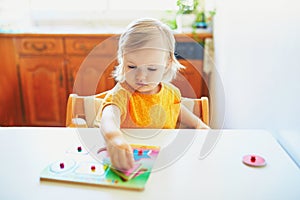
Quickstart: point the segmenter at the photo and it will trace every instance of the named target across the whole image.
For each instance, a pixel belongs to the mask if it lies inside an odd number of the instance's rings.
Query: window
[[[91,25],[95,24],[122,25],[127,24],[134,19],[141,17],[154,17],[159,19],[168,18],[175,18],[176,12],[178,9],[177,4],[177,0],[0,0],[0,29],[6,26],[23,27],[30,25],[48,25],[52,24],[61,25],[83,24]],[[206,0],[206,2],[213,2],[216,0]]]
[[[34,23],[35,25],[45,23],[66,23],[71,21],[75,22],[76,21],[94,21],[109,20],[116,21],[116,19],[126,21],[125,23],[135,18],[142,17],[154,17],[161,18],[166,12],[166,10],[173,10],[175,13],[177,9],[176,0],[102,0],[0,0],[0,25],[9,24],[23,24]]]
[[[163,10],[161,11],[170,10],[177,10],[177,0],[125,0],[110,0],[109,3],[109,10]]]

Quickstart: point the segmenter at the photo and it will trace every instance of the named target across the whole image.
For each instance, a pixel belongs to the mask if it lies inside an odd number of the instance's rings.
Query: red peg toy
[[[95,172],[96,168],[93,164],[91,167],[91,171]]]
[[[60,168],[63,169],[64,169],[64,163],[60,163]]]
[[[138,155],[141,156],[143,155],[143,150],[141,149],[139,150],[138,151]]]
[[[255,156],[251,156],[250,160],[253,164],[254,162],[255,164],[256,158]]]

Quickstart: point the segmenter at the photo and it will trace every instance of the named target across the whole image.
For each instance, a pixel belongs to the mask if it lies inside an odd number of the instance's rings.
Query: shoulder
[[[124,117],[126,113],[127,104],[129,99],[129,92],[118,83],[107,93],[107,94],[104,100],[104,103],[103,108],[109,105],[113,105],[117,106],[120,110],[121,112],[122,120],[124,120]]]
[[[120,83],[117,83],[108,93],[106,98],[112,98],[119,97],[123,97],[123,98],[128,96],[129,92],[128,90],[127,90],[123,87],[122,86]]]
[[[128,102],[130,97],[130,93],[118,83],[109,91],[108,92],[104,99],[105,105],[109,105],[112,104],[117,105],[122,111],[124,106],[124,110]]]
[[[176,93],[181,94],[179,88],[178,88],[172,84],[170,83],[161,83],[163,84],[163,88],[164,86],[167,91],[172,91]]]
[[[175,97],[180,99],[181,97],[181,93],[179,89],[177,87],[170,83],[162,83],[163,86],[166,92],[170,94],[175,96]]]

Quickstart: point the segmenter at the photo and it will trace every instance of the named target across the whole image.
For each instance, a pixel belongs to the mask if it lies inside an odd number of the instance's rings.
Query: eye
[[[158,69],[156,68],[148,68],[149,71],[156,71]]]
[[[128,68],[133,69],[138,68],[136,66],[130,65],[129,64]]]

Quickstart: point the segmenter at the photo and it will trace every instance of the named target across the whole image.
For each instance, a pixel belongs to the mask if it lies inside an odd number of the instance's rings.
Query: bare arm
[[[108,105],[103,109],[101,121],[101,131],[106,141],[107,149],[113,166],[119,169],[127,170],[133,167],[134,162],[133,159],[133,155],[131,146],[127,143],[123,137],[123,134],[120,129],[120,111],[118,107],[114,105]]]
[[[184,124],[190,127],[197,129],[209,129],[211,128],[207,125],[199,118],[195,115],[183,105],[181,104],[180,116],[180,121]]]

